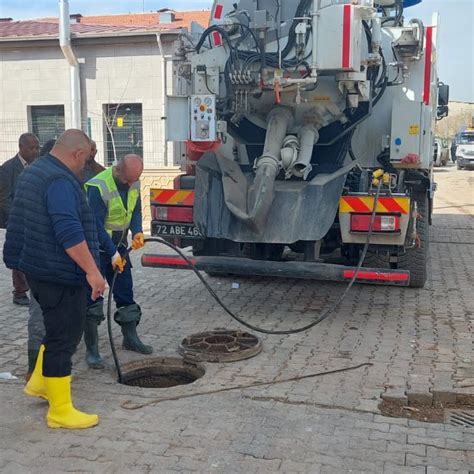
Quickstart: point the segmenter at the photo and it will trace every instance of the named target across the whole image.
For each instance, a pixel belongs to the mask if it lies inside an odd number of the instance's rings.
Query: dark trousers
[[[127,263],[122,273],[118,274],[116,280],[113,291],[113,298],[118,308],[135,304],[133,289],[133,281],[130,260],[127,259]],[[110,286],[111,286],[114,274],[114,271],[112,266],[110,257],[101,252],[100,257],[101,271]],[[88,305],[92,304],[90,288],[87,296]]]
[[[45,346],[43,365],[43,375],[47,377],[63,377],[71,374],[72,358],[81,339],[84,330],[86,307],[86,286],[70,286],[40,281],[33,278],[27,277],[33,295],[40,305],[43,315],[45,329],[46,333],[43,342]]]
[[[25,275],[21,272],[17,270],[12,270],[12,279],[13,283],[14,291],[13,290],[14,297],[18,297],[25,296],[27,291],[29,290],[29,288]]]

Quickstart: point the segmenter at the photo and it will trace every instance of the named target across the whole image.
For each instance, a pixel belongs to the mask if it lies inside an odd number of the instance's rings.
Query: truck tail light
[[[400,217],[396,215],[377,215],[374,222],[373,229],[374,232],[385,233],[383,232],[390,233],[399,232],[401,228],[400,221]],[[371,214],[351,214],[351,232],[369,232],[370,224],[372,218]]]
[[[163,207],[153,206],[153,217],[155,220],[175,222],[193,222],[193,208],[189,207],[172,206],[168,207]]]

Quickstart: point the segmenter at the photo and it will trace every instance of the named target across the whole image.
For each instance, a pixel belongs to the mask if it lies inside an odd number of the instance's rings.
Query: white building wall
[[[142,105],[143,135],[143,152],[146,169],[159,169],[165,167],[173,167],[173,151],[171,146],[166,160],[163,115],[163,61],[155,36],[150,36],[139,42],[131,42],[126,39],[114,44],[75,44],[74,49],[80,63],[81,77],[82,112],[84,130],[88,131],[87,123],[89,119],[92,138],[98,143],[100,161],[104,156],[105,127],[103,116],[104,104],[137,103]],[[30,42],[31,47],[8,48],[0,44],[0,163],[15,154],[18,135],[30,129],[28,107],[38,105],[64,105],[66,129],[70,126],[69,79],[69,68],[58,46],[40,46],[41,42]],[[170,75],[167,84],[172,87]]]
[[[4,161],[15,154],[17,150],[17,139],[20,134],[29,130],[28,118],[29,120],[28,107],[34,105],[52,105],[61,104],[68,105],[68,89],[62,86],[63,82],[67,87],[69,74],[60,50],[49,48],[37,48],[33,49],[17,48],[11,49],[0,49],[0,162]],[[65,114],[69,116],[69,111],[66,106]]]
[[[174,177],[181,172],[179,167],[174,165],[174,147],[169,143],[167,154],[164,134],[163,87],[164,64],[155,36],[148,36],[141,41],[124,39],[119,41],[98,40],[99,44],[73,41],[74,49],[80,63],[83,129],[98,143],[98,162],[105,163],[105,127],[103,117],[104,104],[137,103],[142,105],[144,173],[141,180],[143,201],[144,227],[148,228],[150,217],[149,192],[152,187],[172,187]],[[69,67],[58,45],[43,46],[41,41],[12,45],[0,42],[0,164],[16,154],[19,134],[31,130],[29,107],[45,105],[64,105],[66,129],[71,126],[70,120],[71,116],[69,97]],[[172,94],[173,86],[171,64],[167,76],[168,93]],[[163,38],[166,55],[171,53],[172,44]]]

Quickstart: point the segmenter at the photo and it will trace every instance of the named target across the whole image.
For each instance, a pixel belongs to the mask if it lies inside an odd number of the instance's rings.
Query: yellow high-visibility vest
[[[107,215],[104,226],[108,234],[111,236],[113,232],[128,230],[131,222],[132,216],[140,195],[140,185],[139,181],[135,182],[128,191],[127,202],[127,209],[124,205],[116,184],[112,174],[113,167],[110,167],[97,175],[85,184],[86,189],[92,186],[97,187],[103,200],[107,207]]]

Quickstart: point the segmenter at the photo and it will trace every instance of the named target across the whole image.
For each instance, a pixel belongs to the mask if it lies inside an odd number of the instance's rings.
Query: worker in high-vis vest
[[[143,344],[137,334],[137,327],[141,318],[141,308],[134,300],[131,264],[123,258],[128,245],[129,231],[132,236],[132,248],[136,250],[144,246],[144,236],[142,228],[142,218],[139,180],[143,170],[143,159],[137,155],[126,155],[115,165],[101,172],[85,184],[89,205],[96,217],[100,247],[100,260],[102,272],[110,286],[116,269],[119,271],[112,294],[117,307],[113,319],[120,325],[123,336],[123,348],[143,354],[150,354],[154,351],[151,346]],[[86,360],[89,367],[96,369],[104,368],[104,364],[98,349],[98,326],[104,319],[103,300],[94,302],[89,299],[88,304],[84,337],[86,348]]]

